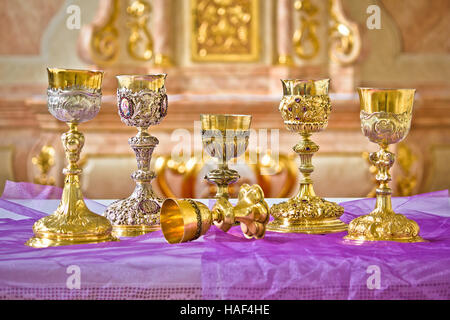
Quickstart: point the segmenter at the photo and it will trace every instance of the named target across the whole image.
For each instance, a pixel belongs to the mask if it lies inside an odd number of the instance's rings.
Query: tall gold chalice
[[[153,75],[121,75],[117,76],[118,83],[117,96],[118,111],[121,119],[126,125],[138,127],[138,134],[127,141],[135,153],[136,157],[138,170],[131,175],[136,184],[134,191],[128,198],[114,202],[107,208],[104,214],[112,223],[114,234],[120,237],[128,237],[140,235],[160,229],[159,218],[160,209],[163,198],[157,195],[152,189],[151,182],[155,177],[155,173],[149,169],[153,151],[159,142],[157,138],[148,133],[148,127],[159,124],[167,114],[168,102],[165,86],[166,74],[157,74]]]
[[[270,231],[289,233],[298,233],[321,234],[344,231],[348,226],[338,218],[344,213],[343,207],[318,197],[313,190],[313,182],[310,176],[314,168],[311,161],[313,154],[319,150],[319,146],[309,139],[312,133],[319,132],[326,128],[331,110],[331,104],[328,92],[330,79],[322,80],[282,80],[283,90],[283,96],[279,108],[285,125],[289,131],[299,133],[302,139],[293,149],[300,156],[301,164],[299,169],[303,176],[298,194],[287,201],[271,206],[271,214],[275,219],[266,227]]]
[[[233,158],[236,158],[244,154],[248,146],[250,133],[251,115],[204,114],[201,114],[202,138],[203,147],[210,156],[218,160],[218,168],[208,172],[205,178],[209,181],[217,185],[217,190],[215,198],[229,198],[229,185],[236,182],[240,177],[237,171],[229,168],[227,162]]]
[[[117,240],[111,233],[112,229],[111,223],[105,218],[90,211],[85,204],[80,187],[79,176],[82,170],[77,163],[80,158],[81,150],[84,144],[84,135],[77,130],[78,124],[93,119],[100,110],[101,100],[101,87],[103,76],[103,71],[94,71],[48,68],[49,87],[47,91],[48,97],[48,110],[56,118],[67,123],[69,127],[69,131],[61,135],[62,142],[69,165],[62,171],[66,175],[61,202],[54,213],[39,220],[33,225],[34,237],[28,240],[26,245],[37,248],[75,244],[94,243]]]
[[[395,155],[388,150],[388,146],[399,142],[407,136],[410,128],[415,89],[390,89],[358,88],[361,108],[360,115],[362,131],[369,140],[380,145],[381,149],[370,154],[370,160],[378,169],[376,179],[379,183],[376,193],[376,207],[370,214],[359,217],[350,222],[346,239],[364,241],[383,241],[416,242],[424,241],[419,235],[419,227],[417,223],[400,214],[396,214],[392,209],[391,198],[392,191],[389,187],[389,182],[391,178],[389,171],[395,160]]]

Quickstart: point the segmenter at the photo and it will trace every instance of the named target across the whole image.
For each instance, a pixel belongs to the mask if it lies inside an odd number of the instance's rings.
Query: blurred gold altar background
[[[243,182],[259,182],[268,197],[287,197],[297,190],[298,160],[291,148],[299,139],[285,129],[277,109],[282,93],[279,78],[331,78],[333,110],[327,130],[313,137],[321,149],[314,158],[315,189],[320,195],[330,197],[357,197],[369,195],[376,184],[365,153],[376,148],[361,134],[356,86],[417,88],[411,131],[406,140],[396,147],[397,159],[393,174],[394,195],[407,195],[450,188],[450,0],[117,0],[0,0],[1,17],[0,78],[0,192],[6,179],[61,185],[64,157],[59,136],[67,128],[48,113],[46,104],[47,66],[71,68],[92,68],[105,70],[102,109],[95,119],[79,126],[85,137],[82,184],[85,196],[92,198],[117,198],[128,196],[135,184],[129,177],[137,164],[126,140],[136,132],[120,122],[115,103],[115,74],[166,72],[170,111],[162,123],[150,131],[161,141],[152,160],[159,177],[153,183],[165,196],[204,197],[214,192],[203,177],[207,170],[198,158],[180,164],[170,160],[171,147],[177,143],[172,135],[175,129],[187,129],[194,141],[194,121],[198,121],[200,113],[233,113],[253,115],[252,129],[269,128],[268,137],[278,128],[280,160],[276,175],[262,175],[261,170],[272,164],[266,150],[255,142],[248,147],[261,153],[260,161],[253,165],[238,165]],[[366,11],[371,4],[380,7],[381,29],[369,29],[366,23],[371,14]],[[76,28],[78,16],[81,28]]]

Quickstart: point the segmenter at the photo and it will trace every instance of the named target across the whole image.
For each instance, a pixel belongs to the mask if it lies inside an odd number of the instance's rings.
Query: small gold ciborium
[[[93,119],[100,110],[101,100],[101,86],[103,78],[103,71],[95,71],[48,68],[49,87],[47,91],[48,97],[48,110],[56,118],[67,123],[70,129],[61,136],[62,142],[69,165],[62,171],[66,175],[61,202],[54,213],[39,220],[33,225],[34,236],[26,242],[26,245],[37,248],[77,244],[95,243],[118,240],[112,234],[112,225],[106,218],[89,211],[84,201],[80,186],[79,176],[83,170],[77,165],[84,142],[84,135],[77,128],[78,124]]]
[[[245,115],[209,114],[201,114],[202,138],[202,143],[203,147],[210,156],[218,160],[218,168],[207,173],[205,179],[217,185],[217,190],[215,198],[229,198],[229,185],[236,182],[240,177],[237,171],[229,168],[227,162],[233,158],[236,158],[244,154],[248,146],[250,133],[251,115]]]
[[[137,236],[160,229],[159,214],[163,198],[157,195],[152,189],[151,182],[155,177],[155,173],[149,169],[153,151],[159,142],[157,138],[147,132],[149,126],[159,124],[167,114],[168,102],[165,86],[166,74],[157,74],[153,75],[121,75],[117,76],[118,83],[117,96],[118,111],[122,121],[127,125],[137,127],[139,133],[127,141],[135,153],[136,157],[138,170],[131,175],[136,184],[134,191],[129,197],[112,203],[103,214],[112,222],[114,234],[120,237],[130,237]]]
[[[321,80],[282,80],[283,90],[283,96],[279,108],[285,125],[289,131],[300,133],[302,140],[292,149],[300,156],[301,164],[299,169],[303,176],[298,194],[287,201],[271,206],[271,214],[275,219],[266,227],[270,231],[289,233],[297,233],[320,234],[339,232],[347,230],[347,225],[338,218],[345,212],[343,208],[335,203],[327,201],[317,196],[313,189],[313,182],[310,176],[314,168],[311,161],[314,154],[319,150],[319,146],[309,139],[311,134],[325,129],[328,124],[328,120],[331,110],[331,104],[328,92],[330,79]]]
[[[269,220],[269,208],[264,199],[264,193],[260,186],[256,185],[250,186],[247,184],[243,184],[240,189],[237,204],[233,207],[226,197],[218,198],[212,210],[202,203],[191,199],[167,199],[163,202],[161,210],[161,228],[166,241],[171,244],[186,242],[194,240],[205,234],[213,223],[226,233],[235,223],[240,223],[242,231],[245,237],[249,239],[253,238],[260,239],[264,237],[267,224]]]
[[[420,242],[424,241],[419,235],[419,227],[417,223],[400,214],[396,214],[392,209],[391,198],[392,191],[389,187],[389,182],[391,178],[389,171],[395,160],[395,155],[388,150],[388,146],[402,141],[407,135],[410,128],[415,89],[388,89],[358,88],[361,108],[360,115],[362,132],[370,141],[378,144],[382,148],[377,152],[370,153],[370,161],[378,168],[376,178],[379,183],[376,193],[376,207],[370,214],[359,217],[350,222],[347,235],[345,239],[361,241],[386,241],[409,242]]]

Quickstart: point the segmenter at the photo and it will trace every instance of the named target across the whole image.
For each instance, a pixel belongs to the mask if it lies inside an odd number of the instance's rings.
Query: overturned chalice
[[[33,225],[34,237],[28,240],[26,245],[37,248],[77,244],[94,243],[117,240],[112,234],[112,225],[106,218],[96,214],[89,210],[84,201],[80,186],[79,176],[83,170],[77,165],[84,142],[84,135],[78,131],[78,124],[93,119],[100,110],[101,100],[101,86],[103,78],[103,71],[79,70],[48,68],[49,87],[47,91],[48,97],[48,110],[55,118],[68,124],[70,130],[62,134],[61,139],[69,165],[62,171],[66,175],[60,204],[54,213],[39,220]]]
[[[167,114],[168,102],[165,86],[166,74],[158,74],[154,75],[117,75],[118,84],[117,95],[117,102],[120,118],[126,125],[138,127],[138,134],[127,141],[135,153],[136,157],[138,170],[132,173],[131,177],[135,181],[136,186],[132,194],[127,198],[112,203],[103,214],[112,222],[114,234],[120,237],[130,237],[140,235],[160,229],[159,214],[163,198],[157,195],[152,189],[151,182],[155,177],[155,173],[149,169],[153,151],[159,142],[157,138],[148,133],[148,127],[159,124]]]
[[[240,177],[237,171],[229,168],[227,162],[233,158],[236,158],[244,154],[248,146],[250,133],[251,115],[245,115],[209,114],[201,114],[202,138],[202,144],[207,153],[218,161],[218,168],[208,172],[205,178],[209,181],[217,185],[217,190],[215,198],[229,198],[229,185],[236,182]]]
[[[313,182],[310,176],[314,169],[312,162],[312,156],[319,150],[319,146],[309,139],[312,133],[319,132],[325,129],[328,124],[328,119],[331,112],[331,102],[328,94],[329,84],[329,79],[321,80],[282,80],[283,90],[283,97],[279,107],[284,123],[288,130],[300,134],[302,140],[292,149],[300,156],[301,164],[299,169],[303,176],[300,182],[300,189],[297,195],[287,201],[271,206],[271,214],[275,219],[266,227],[271,232],[321,234],[345,231],[348,226],[339,219],[344,212],[344,208],[335,203],[323,199],[315,194],[313,187]]]
[[[370,141],[378,144],[382,148],[377,152],[370,153],[370,160],[378,169],[376,179],[379,183],[376,193],[376,207],[370,214],[358,217],[350,222],[347,235],[344,239],[363,241],[386,241],[409,242],[419,242],[424,241],[419,235],[419,227],[417,223],[400,214],[396,214],[392,209],[391,198],[392,191],[389,185],[391,178],[389,171],[395,160],[395,155],[388,150],[388,146],[402,141],[407,135],[410,129],[414,99],[415,89],[386,89],[358,88],[361,108],[360,115],[362,132]]]
[[[266,229],[266,225],[269,219],[269,208],[267,204],[264,200],[264,194],[262,189],[257,185],[250,186],[247,184],[243,184],[240,189],[237,203],[234,207],[225,197],[218,198],[212,210],[202,203],[191,199],[167,199],[163,202],[161,210],[161,228],[164,236],[167,242],[172,244],[186,242],[194,240],[205,234],[213,223],[226,233],[236,222],[240,223],[241,229],[245,237],[249,239],[253,238],[260,239],[264,237]]]

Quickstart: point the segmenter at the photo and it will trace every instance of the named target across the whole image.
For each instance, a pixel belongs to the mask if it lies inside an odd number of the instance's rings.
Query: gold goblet
[[[117,99],[118,109],[122,122],[129,126],[134,126],[138,128],[138,134],[127,141],[136,155],[138,169],[131,176],[136,183],[135,190],[128,198],[114,202],[107,208],[104,214],[112,223],[114,234],[121,237],[137,236],[160,229],[159,218],[160,207],[163,199],[154,192],[151,185],[151,180],[155,177],[155,173],[149,169],[153,150],[159,142],[157,138],[147,132],[149,126],[159,124],[166,115],[168,104],[165,86],[166,74],[157,74],[155,75],[117,75],[118,82]]]
[[[362,132],[372,142],[379,144],[381,148],[378,152],[370,153],[370,160],[378,169],[376,179],[379,183],[376,193],[376,207],[370,214],[356,218],[350,222],[346,239],[364,241],[377,241],[419,242],[424,241],[419,235],[419,227],[415,221],[411,220],[400,214],[396,214],[392,209],[391,198],[392,191],[388,185],[391,178],[389,171],[395,160],[395,155],[388,150],[388,146],[399,142],[407,136],[410,128],[415,89],[384,89],[358,88],[361,108],[360,116]]]
[[[90,120],[96,116],[100,109],[101,99],[101,87],[103,76],[103,71],[76,70],[48,68],[49,87],[47,92],[48,96],[48,110],[56,118],[67,123],[70,129],[61,136],[63,145],[69,164],[62,172],[66,175],[61,202],[54,213],[39,220],[33,225],[34,237],[28,240],[26,245],[37,248],[75,244],[94,243],[118,240],[111,235],[112,227],[107,219],[90,211],[85,204],[80,187],[79,176],[82,170],[77,163],[80,158],[81,150],[84,144],[84,135],[77,128],[78,124]]]
[[[302,140],[292,149],[300,156],[301,164],[299,169],[303,176],[298,194],[287,201],[271,206],[271,214],[275,219],[266,228],[271,231],[290,233],[301,233],[320,234],[345,231],[348,226],[338,218],[344,213],[343,207],[318,197],[313,190],[313,182],[310,176],[314,168],[311,161],[313,154],[319,150],[319,146],[309,139],[313,132],[320,132],[326,128],[331,110],[331,105],[328,93],[329,79],[321,80],[282,80],[283,90],[283,96],[279,108],[285,125],[289,131],[300,133]]]
[[[243,234],[248,239],[253,238],[260,239],[264,237],[266,229],[266,225],[269,219],[269,208],[267,204],[264,200],[264,194],[262,189],[257,185],[250,186],[245,184],[240,187],[237,205],[233,207],[226,197],[218,198],[212,210],[202,203],[189,199],[167,199],[163,202],[161,210],[161,228],[166,241],[172,244],[191,241],[196,239],[207,232],[213,223],[226,233],[235,223],[240,223]]]
[[[228,164],[229,160],[240,156],[247,150],[250,133],[251,115],[205,114],[201,114],[202,136],[202,141],[203,147],[210,156],[218,160],[218,169],[213,170],[208,173],[205,178],[209,181],[217,184],[217,190],[215,198],[229,198],[229,193],[228,186],[238,180],[240,176],[236,170],[229,169]]]

